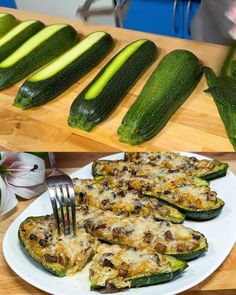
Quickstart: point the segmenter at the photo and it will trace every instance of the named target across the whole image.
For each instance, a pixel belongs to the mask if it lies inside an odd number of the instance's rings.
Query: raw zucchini
[[[11,30],[3,37],[0,40],[0,62],[2,61],[10,55],[21,45],[28,39],[39,31],[44,28],[44,24],[42,22],[35,20],[29,20],[23,22],[16,26]]]
[[[214,99],[216,105],[223,123],[224,123],[225,129],[229,139],[235,151],[236,151],[236,123],[235,125],[236,117],[236,104],[235,100],[236,86],[236,81],[234,69],[234,62],[232,68],[232,77],[228,76],[219,76],[217,77],[213,70],[207,67],[204,68],[205,75],[209,88],[205,92],[211,94]]]
[[[111,293],[112,292],[116,292],[124,288],[128,288],[146,286],[152,285],[172,280],[175,276],[184,271],[188,266],[186,262],[178,260],[171,256],[156,254],[151,254],[144,250],[126,249],[116,245],[111,245],[101,244],[98,248],[90,267],[90,274],[89,278],[91,283],[91,290],[100,290]]]
[[[18,21],[13,15],[9,14],[0,14],[0,38],[6,34],[9,31],[13,28],[18,24]]]
[[[204,159],[199,161],[197,158],[180,155],[179,153],[167,152],[140,152],[134,153],[125,153],[125,161],[132,161],[138,163],[146,164],[150,164],[154,166],[158,166],[164,168],[168,168],[172,170],[179,169],[183,172],[196,177],[200,177],[206,180],[212,180],[226,175],[228,168],[228,164],[217,161]]]
[[[124,192],[133,191],[140,193],[140,198],[143,196],[150,196],[158,199],[158,200],[176,208],[186,216],[186,218],[196,220],[208,220],[214,218],[219,215],[224,205],[224,201],[217,197],[217,194],[207,186],[202,184],[205,180],[189,177],[176,177],[172,174],[166,177],[164,176],[154,178],[136,177],[122,174],[115,177],[104,177],[103,179],[97,180],[103,185],[105,190],[108,187],[117,187]],[[167,216],[171,222],[178,223],[173,218],[176,214],[172,213],[173,217]],[[97,201],[101,198],[98,196],[96,200]],[[124,197],[127,194],[123,193]]]
[[[29,39],[14,52],[10,56],[0,63],[0,89],[4,89],[11,86],[36,70],[49,62],[60,55],[73,46],[77,43],[77,34],[76,30],[72,27],[68,25],[64,24],[55,24],[47,27],[42,30]]]
[[[137,99],[126,114],[118,131],[120,137],[120,141],[133,145],[139,144],[152,138],[161,131],[168,122],[172,116],[190,95],[198,83],[202,75],[202,65],[196,56],[190,52],[185,50],[175,50],[165,56],[147,82]]]
[[[82,229],[77,229],[77,237],[71,236],[58,235],[54,217],[47,215],[45,216],[29,217],[24,221],[21,224],[18,231],[19,240],[23,248],[30,257],[45,269],[59,277],[75,274],[78,270],[79,272],[89,260],[92,254],[94,254],[97,243],[96,239]]]
[[[111,49],[113,45],[113,41],[111,36],[104,32],[95,32],[85,37],[81,42],[80,42],[68,51],[34,74],[25,81],[21,87],[15,100],[14,105],[20,108],[25,109],[42,105],[55,98],[67,89],[98,64]]]
[[[91,83],[80,93],[71,106],[70,115],[68,122],[69,125],[76,128],[80,128],[86,131],[89,131],[104,120],[110,115],[121,100],[128,92],[140,76],[155,59],[157,54],[157,49],[154,43],[145,39],[141,39],[130,44],[117,54],[112,59],[99,73]]]
[[[185,216],[176,209],[170,206],[166,205],[154,198],[145,197],[135,190],[126,190],[122,187],[115,186],[111,184],[111,186],[108,181],[99,182],[92,179],[80,179],[74,178],[74,186],[76,194],[76,204],[81,205],[85,204],[99,209],[112,211],[116,214],[120,215],[133,217],[136,216],[142,216],[146,218],[150,217],[151,218],[157,221],[163,220],[170,221],[174,223],[182,223]]]

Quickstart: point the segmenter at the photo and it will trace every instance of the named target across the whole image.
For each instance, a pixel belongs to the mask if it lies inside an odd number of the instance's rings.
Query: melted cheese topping
[[[130,217],[118,216],[109,211],[104,211],[82,206],[77,209],[77,221],[85,227],[88,232],[100,239],[110,241],[128,247],[134,247],[138,249],[145,249],[151,252],[170,254],[188,252],[199,249],[203,247],[206,251],[207,246],[205,237],[198,232],[179,224],[174,224],[165,221],[161,222],[157,222],[149,218],[145,219],[142,217]]]
[[[196,179],[191,176],[187,176],[182,173],[172,173],[166,174],[162,168],[157,170],[157,166],[154,166],[146,164],[140,166],[132,162],[126,162],[120,161],[116,162],[108,161],[98,161],[96,167],[96,171],[102,175],[107,175],[112,174],[116,176],[104,179],[101,181],[106,181],[113,186],[117,186],[124,190],[134,189],[142,193],[165,200],[170,203],[188,210],[210,210],[224,204],[222,200],[218,198],[216,192],[212,191],[207,185],[199,186]],[[136,169],[138,176],[131,176],[133,169]],[[154,177],[149,178],[150,174]]]
[[[166,256],[155,254],[151,254],[144,250],[125,249],[117,245],[107,245],[103,244],[98,247],[97,252],[93,258],[93,262],[90,268],[90,280],[93,285],[102,287],[103,286],[113,285],[117,288],[131,287],[131,280],[134,278],[144,277],[144,276],[171,272],[172,270],[170,262]]]
[[[126,153],[125,156],[126,159],[137,163],[148,164],[156,165],[163,168],[172,169],[176,169],[187,172],[190,175],[198,176],[199,177],[206,174],[212,173],[218,170],[222,163],[216,161],[208,160],[199,160],[194,157],[183,156],[178,153],[168,152],[137,152],[135,153]]]
[[[174,179],[170,178],[170,179],[164,177],[154,178],[130,177],[122,180],[118,177],[108,179],[108,181],[112,182],[120,187],[124,189],[131,188],[143,193],[150,195],[154,197],[158,197],[167,201],[172,204],[176,205],[189,210],[208,210],[213,209],[220,203],[224,203],[217,196],[216,192],[212,191],[209,186],[199,186],[195,183],[194,179],[186,177],[181,177]]]
[[[148,197],[141,197],[139,193],[134,190],[130,191],[124,190],[114,186],[109,187],[109,184],[106,182],[100,183],[91,179],[84,180],[74,179],[74,185],[76,193],[76,200],[78,204],[84,204],[104,210],[110,210],[115,213],[126,216],[135,216],[152,217],[155,221],[156,219],[163,220],[167,220],[175,222],[183,222],[184,217],[179,211],[171,207],[160,202],[156,199]]]
[[[195,176],[200,177],[214,172],[218,170],[223,164],[219,162],[210,160],[199,160],[193,157],[182,156],[176,153],[131,153],[127,155],[128,159],[133,161],[129,162],[120,160],[115,161],[103,160],[95,161],[93,168],[95,172],[99,175],[119,175],[119,172],[127,171],[133,175],[139,176],[154,177],[160,176],[168,174],[170,175],[174,173],[174,177],[178,176],[179,172],[189,176]]]

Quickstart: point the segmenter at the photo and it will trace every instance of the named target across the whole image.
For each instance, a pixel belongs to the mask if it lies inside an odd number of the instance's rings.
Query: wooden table
[[[236,245],[235,245],[229,256],[224,262],[210,277],[200,284],[188,291],[181,294],[182,295],[214,295],[212,294],[232,295],[236,295]],[[32,295],[47,294],[30,285],[17,276],[7,265],[3,257],[2,251],[0,253],[0,295],[17,295],[30,294]],[[65,159],[65,154],[57,154],[57,160],[58,166],[63,168],[63,170],[69,174],[77,170],[81,166],[86,164],[102,156],[108,155],[108,153],[74,153],[69,155],[68,152]],[[4,234],[8,227],[12,222],[33,200],[20,200],[15,212],[1,222],[0,220],[0,246],[1,248]],[[205,154],[221,161],[226,161],[229,163],[230,169],[236,173],[236,153],[220,153],[216,154]],[[77,294],[81,295],[85,294]]]
[[[1,119],[0,130],[0,150],[37,151],[47,150],[60,151],[84,151],[149,150],[210,151],[233,151],[229,142],[215,105],[211,97],[202,91],[208,87],[203,77],[193,94],[173,117],[164,130],[152,140],[139,146],[133,147],[119,142],[116,132],[125,114],[130,106],[135,100],[151,73],[166,53],[178,48],[190,50],[194,53],[207,65],[217,70],[222,62],[226,52],[226,48],[222,46],[173,38],[140,32],[127,30],[101,25],[84,24],[79,21],[43,15],[24,11],[0,8],[0,12],[12,13],[21,20],[32,18],[41,20],[47,24],[65,22],[74,26],[80,34],[84,35],[97,30],[104,30],[110,33],[116,40],[115,48],[102,63],[67,91],[55,100],[39,108],[23,111],[11,106],[21,83],[14,86],[0,93],[0,115]],[[71,103],[80,92],[114,54],[130,42],[140,38],[148,38],[156,43],[160,49],[160,57],[136,84],[108,120],[101,124],[89,133],[76,129],[68,127],[67,120]]]

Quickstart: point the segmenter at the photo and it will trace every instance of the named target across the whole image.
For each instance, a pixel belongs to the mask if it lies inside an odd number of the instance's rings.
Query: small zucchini
[[[193,176],[202,178],[206,180],[212,180],[226,175],[228,168],[228,164],[213,160],[205,160],[207,159],[199,160],[194,157],[183,156],[178,153],[168,152],[139,152],[135,153],[125,153],[125,161],[130,161],[135,162],[141,164],[149,164],[163,168],[168,168],[172,170],[176,170],[176,169]]]
[[[4,89],[9,87],[18,82],[36,70],[49,62],[60,55],[73,46],[77,43],[77,34],[76,30],[72,27],[68,25],[64,24],[55,24],[47,27],[42,30],[29,39],[15,51],[3,61],[0,64],[0,89]]]
[[[145,39],[141,39],[132,43],[127,46],[111,59],[111,60],[99,73],[95,78],[79,95],[74,101],[71,107],[68,123],[71,127],[80,128],[86,131],[89,131],[104,120],[110,115],[121,100],[128,92],[140,76],[155,59],[157,55],[157,49],[154,43]]]
[[[116,245],[101,244],[98,248],[90,267],[90,274],[89,278],[91,283],[91,289],[108,293],[113,293],[125,288],[148,286],[169,281],[185,270],[189,266],[186,262],[178,260],[175,258],[170,256],[157,254],[151,254],[144,250],[126,249]]]
[[[0,39],[0,62],[2,61],[10,55],[27,40],[39,31],[44,28],[44,24],[42,22],[35,20],[29,20],[21,23],[16,26]]]
[[[9,14],[0,14],[0,38],[6,34],[9,31],[13,28],[18,24],[18,21],[13,15]]]
[[[151,139],[162,130],[169,121],[173,115],[187,99],[195,88],[199,81],[202,75],[202,67],[200,62],[194,54],[185,50],[175,50],[166,55],[157,67],[147,82],[137,99],[126,114],[118,131],[120,141],[133,145],[139,144]]]
[[[86,37],[71,49],[34,74],[25,81],[21,87],[13,105],[23,109],[40,106],[52,100],[66,90],[99,63],[113,47],[113,40],[111,36],[105,32],[94,32]]]
[[[18,231],[19,240],[23,248],[29,256],[43,268],[48,271],[59,277],[62,277],[68,275],[72,275],[81,270],[90,259],[90,257],[94,254],[97,243],[96,239],[82,229],[77,229],[77,236],[72,236],[58,235],[56,225],[53,216],[45,215],[47,216],[29,217],[24,221],[21,224]],[[71,246],[68,248],[68,243]]]
[[[109,210],[119,215],[134,217],[137,216],[149,217],[157,221],[164,221],[162,220],[170,221],[174,223],[183,223],[185,216],[176,209],[161,202],[154,198],[147,197],[143,196],[138,192],[134,190],[124,190],[123,187],[116,187],[107,181],[99,182],[92,179],[80,179],[74,178],[74,186],[76,194],[76,205],[86,205],[94,207],[100,209],[105,210]]]

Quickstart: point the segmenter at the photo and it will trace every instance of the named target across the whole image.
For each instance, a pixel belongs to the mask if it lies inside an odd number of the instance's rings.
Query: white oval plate
[[[133,294],[143,294],[144,291],[151,295],[161,294],[164,295],[176,294],[184,291],[200,283],[213,273],[225,259],[230,252],[236,240],[236,199],[235,195],[236,187],[236,178],[232,172],[228,171],[227,176],[216,180],[212,181],[210,186],[226,203],[220,215],[216,218],[210,221],[202,222],[184,221],[184,225],[188,226],[203,233],[207,237],[209,244],[209,251],[203,256],[189,263],[189,268],[180,276],[170,282],[144,288],[130,289],[121,294]],[[22,249],[18,239],[18,230],[20,223],[30,216],[44,215],[52,212],[51,207],[47,191],[45,192],[20,214],[8,229],[5,235],[3,243],[3,251],[6,261],[15,273],[27,282],[36,287],[51,294],[59,295],[98,294],[90,290],[90,286],[88,276],[89,265],[86,266],[83,271],[72,277],[58,278],[44,270],[33,261]],[[72,174],[71,177],[88,178],[92,178],[91,169],[91,163]],[[115,160],[123,158],[123,153],[107,156],[105,159]],[[198,155],[187,153],[181,153],[188,156],[194,156],[200,159],[204,159],[205,157]]]

